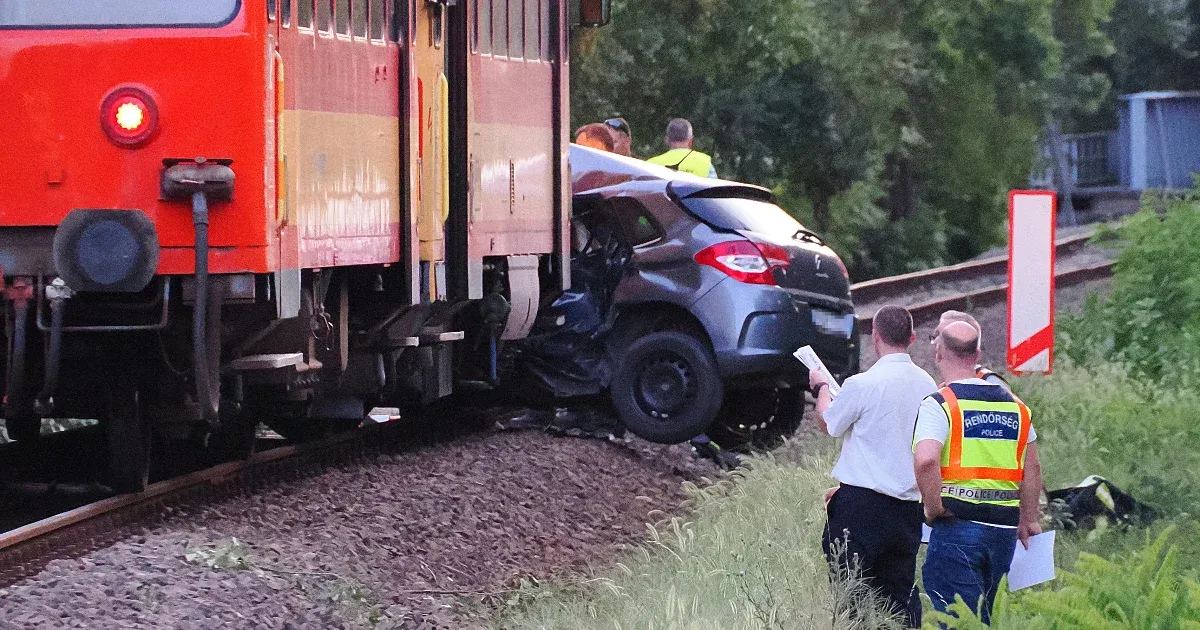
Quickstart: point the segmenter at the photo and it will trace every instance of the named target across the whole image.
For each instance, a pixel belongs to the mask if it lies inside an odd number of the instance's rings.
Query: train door
[[[410,32],[415,73],[415,94],[414,105],[417,109],[416,180],[413,187],[413,203],[416,208],[421,289],[420,294],[422,303],[436,301],[447,297],[447,284],[445,271],[446,251],[446,223],[449,213],[449,166],[448,139],[450,124],[448,113],[449,84],[446,72],[446,0],[409,0]]]

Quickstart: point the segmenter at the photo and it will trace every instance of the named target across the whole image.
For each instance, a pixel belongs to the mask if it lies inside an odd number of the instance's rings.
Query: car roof
[[[572,180],[572,193],[577,194],[594,191],[632,181],[644,182],[642,187],[651,182],[661,182],[662,188],[680,198],[716,193],[719,188],[722,196],[743,196],[772,200],[772,193],[766,188],[733,181],[701,177],[637,159],[571,143],[569,156]]]

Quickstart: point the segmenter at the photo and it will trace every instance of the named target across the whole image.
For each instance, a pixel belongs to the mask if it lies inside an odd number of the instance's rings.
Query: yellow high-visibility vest
[[[712,158],[706,154],[692,149],[678,148],[648,159],[648,162],[670,168],[678,171],[690,173],[702,177],[708,177],[713,173]]]
[[[989,384],[950,383],[933,395],[946,414],[950,426],[949,435],[941,453],[942,496],[950,505],[951,511],[966,519],[994,522],[998,516],[1005,521],[1013,520],[1019,505],[1019,488],[1023,478],[1025,453],[1031,428],[1031,414],[1027,406],[1001,386]],[[969,504],[955,510],[953,502]],[[978,506],[980,516],[970,514],[977,511],[971,506]]]

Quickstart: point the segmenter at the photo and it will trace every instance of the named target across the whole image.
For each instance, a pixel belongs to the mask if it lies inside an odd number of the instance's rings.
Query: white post
[[[1049,373],[1052,367],[1054,332],[1054,287],[1056,197],[1053,191],[1011,191],[1009,198],[1008,338],[1007,363],[1010,372],[1017,374],[1036,372]]]

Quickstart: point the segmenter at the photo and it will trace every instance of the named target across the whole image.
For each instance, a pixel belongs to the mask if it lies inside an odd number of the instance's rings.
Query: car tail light
[[[101,127],[112,142],[120,146],[133,148],[144,143],[156,132],[158,125],[158,111],[154,100],[144,91],[135,87],[120,87],[109,93],[101,104]]]
[[[738,281],[750,284],[777,285],[773,272],[777,268],[786,268],[789,264],[788,252],[783,248],[772,244],[752,242],[748,240],[733,240],[715,244],[696,254],[695,259],[698,263],[715,268]]]

